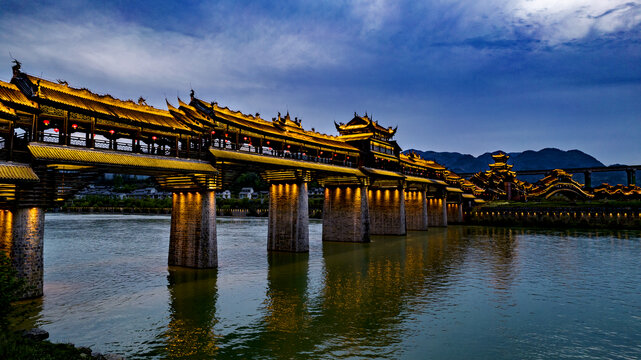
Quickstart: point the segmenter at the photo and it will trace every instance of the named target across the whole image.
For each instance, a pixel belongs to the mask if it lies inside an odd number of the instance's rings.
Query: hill
[[[594,157],[579,150],[570,150],[566,151],[554,148],[545,148],[538,151],[529,150],[522,152],[507,153],[510,157],[508,163],[514,165],[513,169],[518,172],[520,170],[530,170],[563,168],[599,167],[605,165]],[[491,155],[500,152],[496,151],[485,153],[476,157],[469,154],[463,154],[455,152],[439,152],[411,149],[405,151],[405,153],[413,151],[425,159],[434,161],[457,173],[473,173],[490,169],[488,165],[493,162]],[[627,184],[625,173],[593,173],[591,182],[595,185],[605,182],[612,184]],[[543,176],[521,176],[520,179],[531,182],[535,182]],[[582,174],[577,174],[573,177],[578,181],[584,181]]]

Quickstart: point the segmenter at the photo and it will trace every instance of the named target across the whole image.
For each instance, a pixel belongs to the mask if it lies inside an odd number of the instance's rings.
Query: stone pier
[[[455,202],[452,201],[447,204],[447,220],[449,224],[459,224],[463,222],[463,207],[461,203]]]
[[[428,212],[428,222],[430,227],[447,226],[447,202],[446,198],[440,197],[430,198],[427,200]]]
[[[308,204],[308,187],[306,181],[294,181],[290,182],[279,182],[270,184],[269,199],[268,245],[267,247],[268,251],[276,251],[305,252],[309,251],[309,231],[308,227],[309,223]]]
[[[426,194],[426,189],[415,189],[411,190],[405,191],[405,200],[406,218],[407,230],[414,230],[423,231],[428,230],[428,210]]]
[[[23,290],[19,297],[23,299],[38,297],[43,295],[43,246],[44,224],[44,209],[35,207],[33,208],[18,208],[11,210],[0,210],[0,250],[9,255],[12,265],[17,272],[18,277],[25,282]]]
[[[406,235],[406,222],[404,188],[400,186],[396,188],[383,188],[369,189],[368,196],[370,220],[370,234],[375,235]]]
[[[168,264],[172,266],[180,266],[194,268],[214,268],[218,266],[217,255],[216,216],[215,191],[204,191],[202,192],[178,192],[173,194],[171,225]]]
[[[370,242],[370,221],[368,203],[367,186],[352,185],[354,186],[327,186],[325,190],[323,210],[323,217],[322,240],[327,241],[358,242]]]

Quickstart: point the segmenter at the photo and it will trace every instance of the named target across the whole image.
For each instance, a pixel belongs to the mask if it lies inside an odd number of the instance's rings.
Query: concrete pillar
[[[584,186],[586,189],[590,189],[592,188],[591,183],[591,176],[592,172],[590,171],[585,171],[584,174]]]
[[[431,198],[427,200],[428,210],[428,223],[430,227],[434,227],[447,226],[447,209],[446,205],[447,203],[445,198],[440,198]]]
[[[173,266],[180,266],[194,268],[213,268],[218,267],[217,254],[215,191],[204,191],[202,192],[186,192],[174,193],[173,197],[168,265]]]
[[[627,180],[628,186],[635,185],[636,183],[636,169],[628,169],[627,171],[626,169],[627,176]]]
[[[370,242],[370,222],[367,191],[368,192],[367,186],[355,186],[329,186],[325,188],[325,193],[323,209],[323,217],[322,240],[327,241],[358,242]]]
[[[393,188],[371,189],[368,192],[369,211],[370,217],[370,234],[375,235],[406,235],[406,223],[404,191],[403,187]]]
[[[19,208],[12,210],[0,210],[0,242],[0,249],[10,256],[12,265],[17,272],[18,277],[25,281],[23,290],[19,297],[23,299],[38,297],[43,295],[43,246],[44,224],[44,209],[35,207],[33,208]]]
[[[405,191],[405,200],[406,218],[407,230],[414,230],[423,231],[428,230],[428,210],[426,194],[426,190],[422,189],[414,190]]]
[[[309,251],[309,231],[308,226],[309,222],[308,205],[308,189],[306,181],[296,181],[294,182],[286,182],[272,183],[270,186],[268,236],[268,251],[276,251],[305,252]]]
[[[447,204],[447,220],[449,224],[453,224],[462,223],[463,219],[463,214],[462,209],[463,211],[462,203],[452,201]]]

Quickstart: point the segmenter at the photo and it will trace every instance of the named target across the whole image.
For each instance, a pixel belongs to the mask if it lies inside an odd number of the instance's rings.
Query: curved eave
[[[2,161],[0,164],[0,183],[5,183],[15,184],[13,183],[37,182],[40,180],[30,166],[31,165],[26,164],[7,162]]]

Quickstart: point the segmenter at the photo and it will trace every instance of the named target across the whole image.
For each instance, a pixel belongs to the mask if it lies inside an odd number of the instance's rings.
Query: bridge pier
[[[269,201],[268,242],[267,251],[309,252],[309,237],[308,190],[307,181],[303,180],[289,182],[278,182],[270,184]]]
[[[636,169],[628,169],[627,171],[626,169],[627,176],[627,180],[628,186],[636,185]]]
[[[586,189],[590,189],[592,188],[591,183],[591,176],[592,172],[590,171],[585,171],[584,174],[584,186]]]
[[[168,262],[169,266],[178,266],[194,268],[214,268],[218,266],[217,255],[217,249],[215,195],[214,191],[204,191],[200,192],[173,192],[171,226]]]
[[[20,299],[24,299],[38,297],[43,295],[43,246],[44,224],[44,208],[33,207],[31,208],[17,208],[10,210],[0,210],[0,249],[8,253],[12,263],[13,268],[17,271],[17,276],[25,282],[23,290],[19,295]]]
[[[448,222],[447,205],[447,197],[443,195],[432,198],[427,200],[428,210],[428,222],[431,227],[440,227],[447,226]]]
[[[448,201],[447,205],[447,218],[446,220],[448,224],[459,224],[463,222],[463,206],[462,201],[457,201],[451,200],[453,201]]]
[[[405,191],[405,200],[406,218],[407,230],[414,230],[423,231],[428,230],[428,209],[426,193],[426,189],[417,189]]]
[[[402,185],[394,188],[384,188],[370,189],[368,192],[368,201],[370,206],[369,210],[370,218],[370,234],[375,235],[406,235],[406,219],[404,189]]]
[[[353,185],[355,186],[329,186],[325,188],[325,193],[323,209],[323,217],[322,240],[327,241],[356,242],[370,242],[370,222],[368,202],[368,190],[367,186]]]

